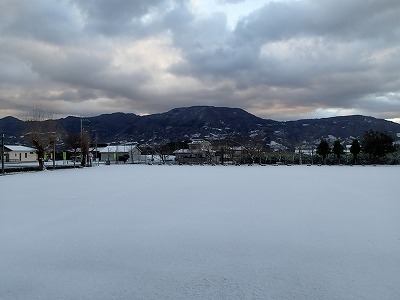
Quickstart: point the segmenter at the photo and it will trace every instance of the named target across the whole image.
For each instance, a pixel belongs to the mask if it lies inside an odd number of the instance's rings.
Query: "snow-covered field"
[[[281,299],[400,299],[400,167],[361,167],[253,166],[231,167],[118,165],[0,176],[0,299]]]

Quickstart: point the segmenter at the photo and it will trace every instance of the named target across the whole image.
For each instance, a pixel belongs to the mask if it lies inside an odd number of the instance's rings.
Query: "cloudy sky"
[[[31,107],[62,115],[79,115],[90,116],[112,112],[131,112],[142,115],[167,111],[176,107],[203,105],[238,107],[264,118],[285,120],[359,114],[400,121],[400,0],[287,0],[282,1],[254,0],[0,0],[0,103],[0,117],[7,115],[19,115]]]

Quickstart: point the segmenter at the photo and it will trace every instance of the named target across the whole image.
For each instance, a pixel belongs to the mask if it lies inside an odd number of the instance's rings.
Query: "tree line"
[[[356,139],[354,139],[351,145],[349,150],[352,155],[352,164],[357,164],[360,153],[367,154],[369,163],[376,164],[381,162],[382,158],[391,153],[395,152],[396,150],[393,137],[386,133],[370,130],[364,133],[361,143]],[[330,153],[334,154],[336,158],[336,162],[339,164],[341,163],[341,159],[344,153],[344,147],[340,141],[341,140],[335,140],[331,149],[330,145],[326,139],[322,139],[319,144],[316,150],[316,153],[321,156],[324,164],[326,164],[327,158]]]

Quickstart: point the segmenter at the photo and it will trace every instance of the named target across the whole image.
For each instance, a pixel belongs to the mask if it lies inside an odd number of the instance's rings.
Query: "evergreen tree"
[[[397,150],[393,144],[394,140],[391,136],[387,134],[382,132],[378,132],[371,130],[364,133],[362,144],[362,148],[363,152],[368,153],[373,163],[379,162],[380,158],[384,156],[389,153],[395,152]]]
[[[336,140],[333,145],[333,152],[336,156],[339,164],[340,164],[340,160],[342,155],[344,152],[344,148],[342,144],[341,144],[339,140]]]
[[[350,148],[350,151],[353,156],[353,164],[356,164],[357,160],[357,157],[361,150],[361,146],[358,140],[356,139],[354,139]]]
[[[326,158],[327,156],[330,152],[330,148],[328,142],[324,139],[323,138],[317,148],[316,153],[321,156],[322,156],[324,165],[326,162]]]

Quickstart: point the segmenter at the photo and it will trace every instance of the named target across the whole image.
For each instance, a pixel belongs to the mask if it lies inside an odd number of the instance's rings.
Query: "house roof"
[[[9,150],[7,151],[28,151],[26,152],[37,151],[34,148],[18,145],[4,145],[5,148]]]
[[[175,154],[197,154],[203,152],[213,153],[217,152],[215,150],[211,150],[202,148],[203,149],[197,149],[193,150],[189,149],[182,149],[176,150],[172,153]]]
[[[191,143],[188,144],[211,144],[210,142],[205,140],[199,139],[193,139]]]
[[[139,151],[141,150],[135,145],[111,145],[98,150],[101,153],[116,153],[118,152],[123,153],[127,153],[135,149]]]
[[[178,149],[180,150],[176,150],[172,153],[177,154],[183,154],[189,153],[193,152],[188,149]]]

